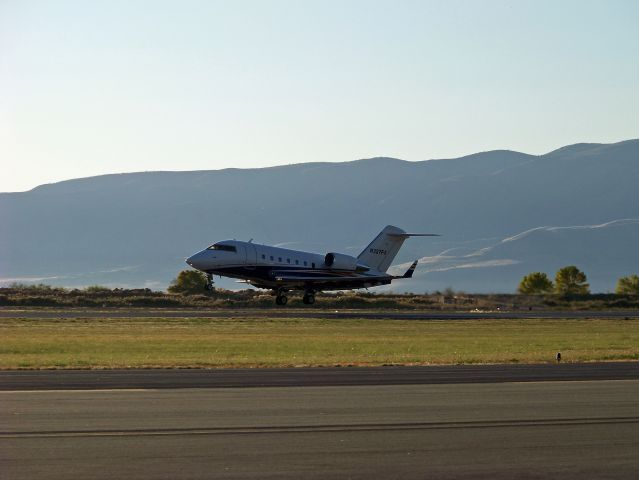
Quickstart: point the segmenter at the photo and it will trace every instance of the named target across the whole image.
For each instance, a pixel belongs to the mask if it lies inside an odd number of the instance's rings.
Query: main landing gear
[[[283,306],[287,304],[288,299],[286,295],[285,296],[286,291],[282,288],[278,288],[275,292],[276,296],[276,304],[279,305]]]
[[[204,286],[205,289],[209,291],[211,291],[214,289],[213,284],[212,274],[206,274],[206,282]]]
[[[311,305],[315,303],[315,296],[314,294],[315,292],[311,290],[307,290],[304,294],[303,299],[303,303],[309,305]]]
[[[283,306],[287,304],[288,299],[284,291],[278,291],[276,294],[276,304],[279,305]]]
[[[276,299],[276,304],[283,306],[287,304],[288,299],[286,295],[286,290],[280,289],[275,291]],[[303,297],[303,303],[307,305],[311,305],[315,303],[315,291],[311,290],[306,290]]]

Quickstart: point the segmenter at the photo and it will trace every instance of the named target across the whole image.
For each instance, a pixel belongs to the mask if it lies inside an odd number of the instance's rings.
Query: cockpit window
[[[217,250],[233,252],[237,253],[236,247],[231,245],[221,244],[218,243],[210,246],[206,249],[213,250]]]

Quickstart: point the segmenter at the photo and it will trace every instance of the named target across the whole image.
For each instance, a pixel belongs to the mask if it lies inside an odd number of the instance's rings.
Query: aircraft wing
[[[384,279],[388,279],[388,276],[306,276],[294,275],[283,273],[281,274],[275,273],[274,277],[276,281],[289,281],[312,282],[323,282],[327,281],[332,282],[342,282],[347,283],[355,281],[367,281]]]
[[[338,274],[329,272],[311,271],[296,272],[292,271],[282,270],[271,273],[277,285],[296,287],[314,286],[323,289],[358,288],[373,286],[390,283],[391,277],[387,275],[381,276],[375,276],[350,273]]]

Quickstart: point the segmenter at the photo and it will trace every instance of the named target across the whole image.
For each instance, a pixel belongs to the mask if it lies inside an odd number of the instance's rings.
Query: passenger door
[[[257,253],[255,245],[251,243],[247,243],[245,248],[246,254],[246,268],[254,269],[257,263]]]

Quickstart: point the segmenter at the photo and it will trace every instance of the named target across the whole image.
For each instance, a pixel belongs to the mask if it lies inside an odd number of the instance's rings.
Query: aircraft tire
[[[284,295],[278,297],[279,301],[279,305],[285,306],[287,303],[288,298]]]
[[[311,294],[304,296],[305,301],[303,302],[309,305],[311,305],[315,303],[315,296]]]

